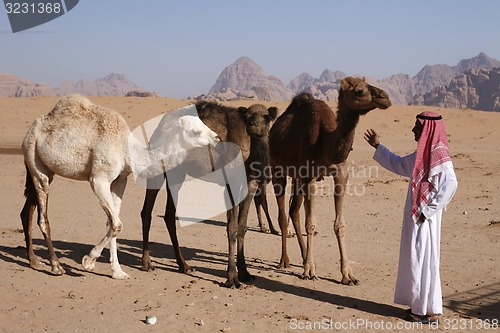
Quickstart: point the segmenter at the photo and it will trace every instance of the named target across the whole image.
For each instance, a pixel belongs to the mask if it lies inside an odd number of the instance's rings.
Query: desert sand
[[[84,271],[80,264],[82,257],[104,236],[106,218],[88,184],[56,177],[51,188],[49,211],[53,241],[66,274],[62,276],[51,276],[45,243],[38,227],[34,225],[35,252],[47,262],[47,268],[39,271],[29,269],[19,213],[24,203],[23,196],[25,173],[20,146],[25,133],[36,117],[51,110],[58,97],[0,98],[1,221],[0,226],[0,332],[284,332],[321,328],[327,331],[390,332],[437,331],[479,331],[483,328],[498,328],[500,313],[500,212],[498,201],[500,178],[496,175],[500,167],[500,113],[395,105],[387,110],[374,110],[362,118],[357,128],[354,148],[349,157],[351,193],[345,200],[348,253],[354,272],[362,284],[355,286],[340,285],[339,254],[332,224],[334,218],[333,197],[328,191],[332,181],[327,178],[322,184],[324,192],[317,202],[317,232],[313,243],[319,281],[300,280],[299,276],[302,271],[299,247],[295,239],[288,239],[292,269],[276,270],[280,255],[280,237],[258,231],[255,209],[250,210],[245,249],[250,272],[256,276],[256,281],[239,290],[221,287],[226,275],[227,249],[224,213],[208,221],[177,229],[186,259],[197,270],[190,275],[178,273],[171,244],[162,218],[165,202],[165,191],[161,191],[155,207],[151,236],[151,253],[157,269],[152,272],[139,271],[142,242],[140,215],[144,193],[131,176],[125,192],[121,215],[125,227],[118,239],[120,264],[132,278],[122,281],[110,279],[109,252],[105,249],[93,272]],[[443,114],[459,184],[458,191],[443,217],[441,253],[441,266],[444,312],[438,327],[413,327],[403,320],[405,307],[392,303],[396,278],[402,215],[408,181],[379,167],[372,158],[374,150],[363,139],[363,131],[372,127],[380,133],[382,143],[400,155],[410,153],[416,146],[411,131],[415,115],[424,109]],[[93,102],[115,109],[122,114],[131,128],[161,113],[189,104],[189,101],[160,98],[90,97]],[[268,185],[268,198],[271,213],[277,226],[276,202]],[[156,325],[146,325],[145,318],[149,314],[157,317]],[[282,113],[289,103],[265,103],[277,106]],[[249,101],[234,102],[230,105],[251,105]]]

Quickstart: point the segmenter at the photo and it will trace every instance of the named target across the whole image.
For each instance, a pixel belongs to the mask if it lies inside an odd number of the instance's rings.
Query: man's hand
[[[364,138],[370,145],[376,149],[380,143],[378,134],[377,133],[374,129],[368,129],[364,134]]]

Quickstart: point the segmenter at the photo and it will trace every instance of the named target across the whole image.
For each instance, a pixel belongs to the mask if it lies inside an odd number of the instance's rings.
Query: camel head
[[[391,102],[387,93],[383,90],[367,83],[364,78],[347,77],[341,80],[339,92],[339,110],[346,109],[353,111],[361,115],[363,115],[376,108],[385,109],[391,106]]]
[[[185,115],[179,118],[176,125],[181,131],[181,136],[184,142],[184,145],[186,149],[196,148],[205,146],[210,145],[214,146],[221,141],[217,134],[213,131],[206,125],[202,121],[198,116]]]
[[[271,107],[267,108],[261,104],[254,104],[248,108],[244,107],[240,107],[238,110],[243,118],[246,125],[247,133],[251,136],[262,137],[266,136],[269,132],[272,122],[276,119],[278,111],[277,107]]]

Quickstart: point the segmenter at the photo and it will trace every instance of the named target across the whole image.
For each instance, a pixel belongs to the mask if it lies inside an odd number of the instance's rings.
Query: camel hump
[[[306,92],[302,92],[295,96],[292,102],[303,103],[312,102],[316,100],[311,93]]]
[[[90,110],[91,109],[96,106],[89,99],[83,96],[77,94],[73,94],[71,95],[65,96],[61,98],[55,106],[53,110],[53,111],[58,110],[63,110],[72,109],[76,106],[80,109]]]
[[[322,101],[314,98],[313,95],[307,92],[302,92],[295,96],[287,109],[293,110],[293,112],[300,111],[310,110],[316,108],[318,104],[323,104]]]
[[[71,126],[78,128],[83,128],[84,123],[104,129],[109,132],[122,132],[124,133],[128,131],[128,125],[121,115],[116,111],[106,107],[95,104],[87,98],[77,94],[73,94],[61,98],[50,112],[44,116],[45,126],[50,126],[49,123],[56,127],[56,124],[62,122],[71,123]],[[106,124],[103,126],[99,124]]]

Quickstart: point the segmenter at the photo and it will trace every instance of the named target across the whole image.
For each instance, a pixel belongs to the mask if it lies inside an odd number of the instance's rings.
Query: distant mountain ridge
[[[450,81],[448,85],[435,87],[429,92],[422,94],[417,94],[412,101],[411,105],[430,105],[448,108],[465,108],[494,111],[500,111],[500,67],[494,67],[491,71],[474,68],[465,70],[463,74],[458,75]]]
[[[67,95],[73,93],[78,93],[83,95],[102,96],[124,96],[131,91],[140,91],[142,89],[129,80],[125,75],[117,73],[110,73],[104,77],[94,81],[80,80],[76,82],[66,81],[62,82],[56,89],[57,95]]]
[[[500,88],[497,77],[500,61],[489,57],[484,52],[472,58],[460,60],[456,66],[441,64],[424,66],[416,76],[412,77],[407,74],[395,74],[381,80],[377,80],[367,77],[367,81],[377,85],[388,92],[394,104],[433,105],[498,111]],[[309,92],[316,98],[324,100],[337,100],[340,80],[347,76],[344,72],[325,69],[317,79],[308,73],[302,73],[290,81],[287,85],[275,76],[269,75],[256,63],[250,58],[242,56],[223,70],[207,94],[187,97],[190,99],[203,99],[219,101],[245,99],[272,101],[287,101],[301,91]],[[74,82],[66,81],[55,87],[31,81],[9,74],[0,74],[0,96],[23,97],[65,95],[78,92],[83,95],[112,96],[159,96],[155,93],[146,92],[132,82],[124,74],[112,73],[95,81],[81,80]],[[468,95],[464,95],[465,90]]]
[[[89,96],[124,96],[130,92],[144,92],[144,95],[154,95],[154,93],[148,93],[128,79],[125,75],[116,73],[111,73],[94,81],[84,80],[80,80],[76,82],[66,81],[62,82],[59,86],[53,88],[46,84],[33,82],[13,75],[0,73],[0,96],[15,97],[25,97],[66,95],[76,93]]]
[[[296,94],[303,91],[311,93],[315,98],[326,100],[337,100],[340,80],[347,76],[344,72],[325,69],[318,79],[307,73],[303,73],[292,79],[287,86],[273,76],[267,75],[261,67],[247,57],[241,57],[224,69],[208,93],[193,98],[198,99],[221,100],[242,99],[256,99],[272,101],[286,101]],[[448,85],[457,75],[461,75],[468,70],[477,70],[490,71],[496,67],[500,67],[500,61],[489,57],[481,52],[478,56],[468,59],[461,60],[457,65],[453,66],[442,64],[424,66],[416,76],[411,77],[407,74],[395,74],[389,77],[379,80],[367,78],[369,82],[376,84],[389,93],[394,104],[408,105],[413,103],[415,97],[429,92],[436,88]],[[419,98],[420,103],[427,103],[425,98]]]
[[[43,83],[38,83],[31,81],[23,79],[14,75],[8,74],[0,73],[0,96],[13,97],[21,97],[48,96],[52,96],[56,95],[54,89],[48,85]]]

